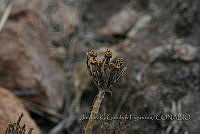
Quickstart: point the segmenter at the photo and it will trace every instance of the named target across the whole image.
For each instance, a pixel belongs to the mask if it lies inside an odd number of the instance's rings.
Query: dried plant
[[[86,61],[87,67],[92,78],[92,79],[97,87],[99,92],[93,105],[92,111],[91,111],[89,119],[85,129],[85,134],[92,134],[92,131],[94,123],[100,108],[100,106],[104,97],[106,91],[111,93],[111,88],[119,79],[122,75],[126,69],[126,67],[124,64],[124,60],[123,58],[119,58],[114,62],[111,61],[112,56],[112,52],[108,49],[107,49],[104,54],[104,58],[102,60],[98,59],[97,58],[97,52],[92,50],[87,53],[87,57]]]
[[[9,123],[7,128],[5,134],[26,134],[26,125],[25,124],[22,126],[20,126],[20,122],[23,116],[23,112],[19,117],[17,121],[18,122],[10,123]],[[31,134],[33,129],[31,129],[33,128],[29,129],[28,134]]]

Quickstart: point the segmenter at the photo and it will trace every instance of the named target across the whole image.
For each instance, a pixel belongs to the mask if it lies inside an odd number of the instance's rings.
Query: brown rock
[[[36,73],[36,71],[33,67],[32,63],[30,61],[30,57],[26,54],[25,49],[21,43],[16,39],[16,37],[11,36],[9,37],[5,35],[2,34],[0,37],[0,70],[1,74],[0,81],[0,85],[10,89],[33,89],[38,87],[39,77],[40,79],[39,74]]]
[[[108,20],[107,24],[101,31],[102,34],[105,35],[121,35],[125,34],[129,29],[130,31],[130,28],[134,26],[137,21],[137,16],[135,11],[130,9],[125,9],[127,10],[123,10],[117,14],[113,16]]]
[[[23,120],[22,118],[21,124],[26,124],[26,127],[29,128],[33,128],[33,133],[36,134],[40,134],[40,131],[38,127],[34,121],[31,118],[29,114],[24,107],[21,101],[13,95],[7,89],[1,88],[0,89],[0,134],[4,134],[6,127],[7,129],[8,123],[15,122],[17,122],[16,121],[21,113],[25,114],[24,115]]]
[[[10,20],[8,20],[5,26],[3,31],[0,36],[0,85],[3,87],[20,91],[29,91],[33,90],[38,93],[36,97],[28,97],[35,101],[33,102],[38,102],[46,106],[57,109],[61,108],[63,102],[64,94],[64,79],[61,73],[60,69],[53,65],[49,58],[47,45],[46,42],[46,38],[45,33],[39,21],[39,14],[29,9],[24,9],[25,15],[21,14],[12,16]]]

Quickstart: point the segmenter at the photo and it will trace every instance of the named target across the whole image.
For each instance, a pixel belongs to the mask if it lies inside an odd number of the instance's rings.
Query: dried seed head
[[[88,54],[89,56],[94,58],[97,57],[97,52],[93,50],[89,51]]]
[[[116,69],[120,69],[121,66],[119,64],[115,64],[114,68]]]
[[[98,63],[99,62],[95,59],[91,59],[93,60],[90,60],[90,64],[93,65],[97,65]]]
[[[102,64],[102,60],[98,60],[98,65],[101,66]]]
[[[119,64],[111,63],[108,65],[115,70],[118,69],[120,69],[120,65]]]
[[[124,59],[122,58],[118,58],[116,62],[116,64],[121,65],[124,63]]]
[[[108,48],[105,52],[105,58],[112,58],[112,53]]]
[[[23,114],[21,114],[18,119],[17,122],[9,123],[7,128],[5,134],[26,134],[26,125],[25,124],[22,126],[21,127],[20,122],[23,116]],[[32,130],[31,132],[30,130],[28,134],[31,134]]]
[[[113,63],[109,63],[109,66],[114,68],[115,64]]]
[[[123,67],[122,64],[124,64],[124,59],[122,58],[118,58],[113,64],[111,61],[112,56],[112,52],[108,49],[107,49],[104,54],[105,54],[103,59],[96,59],[97,55],[97,53],[96,52],[92,50],[87,53],[87,57],[86,61],[87,67],[89,71],[91,76],[92,76],[93,80],[99,89],[102,89],[106,91],[109,91],[110,89],[122,75],[125,69],[126,69],[124,65]]]

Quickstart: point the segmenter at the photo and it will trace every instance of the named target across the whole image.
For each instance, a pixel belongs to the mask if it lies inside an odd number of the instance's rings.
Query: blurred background
[[[167,114],[172,115],[189,115],[189,120],[151,120],[147,119],[131,120],[97,120],[93,132],[97,134],[104,134],[107,128],[114,134],[199,134],[200,130],[200,57],[199,51],[200,35],[200,0],[56,0],[0,0],[0,114],[0,134],[5,130],[8,122],[15,121],[22,111],[24,114],[23,122],[28,127],[34,127],[33,134],[78,134],[82,133],[88,120],[81,120],[82,115],[89,115],[95,97],[98,92],[88,73],[85,62],[86,52],[92,49],[96,50],[101,56],[108,47],[113,53],[113,59],[119,57],[123,57],[128,65],[126,72],[116,85],[112,89],[112,96],[106,95],[99,114],[145,116],[163,115]]]

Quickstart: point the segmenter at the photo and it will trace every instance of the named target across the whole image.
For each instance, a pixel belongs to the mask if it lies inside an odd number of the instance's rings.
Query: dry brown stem
[[[98,94],[96,99],[93,105],[92,111],[91,111],[89,119],[87,125],[85,129],[85,134],[92,134],[92,130],[94,123],[97,118],[97,115],[99,111],[100,107],[104,97],[105,93],[102,89],[100,92],[99,90],[99,94]]]

